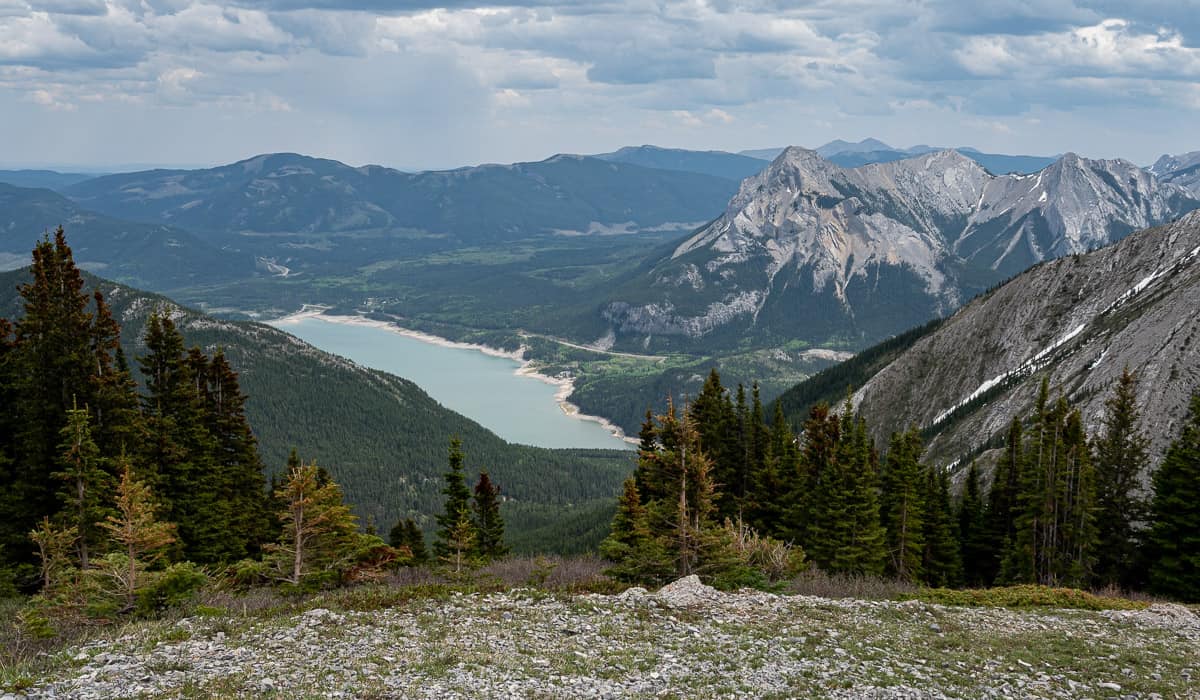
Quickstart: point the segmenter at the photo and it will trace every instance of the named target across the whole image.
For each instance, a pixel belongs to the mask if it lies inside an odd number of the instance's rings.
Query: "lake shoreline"
[[[596,423],[616,438],[628,444],[637,444],[637,440],[627,435],[620,427],[603,417],[582,413],[580,407],[568,400],[575,388],[574,378],[569,376],[551,376],[539,372],[531,359],[526,358],[526,346],[511,351],[480,344],[455,341],[424,332],[406,328],[395,323],[371,319],[361,315],[352,316],[326,314],[330,307],[305,304],[299,311],[266,322],[273,325],[314,318],[333,323],[371,327],[384,330],[435,346],[476,351],[486,355],[513,360],[520,364],[513,374],[533,378],[556,387],[554,398],[560,410],[568,417],[583,421]]]

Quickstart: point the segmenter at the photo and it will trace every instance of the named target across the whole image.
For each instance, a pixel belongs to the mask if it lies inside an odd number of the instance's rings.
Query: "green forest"
[[[976,464],[969,465],[959,494],[952,493],[949,471],[922,462],[922,435],[916,428],[893,433],[884,450],[873,444],[866,422],[853,412],[848,398],[839,414],[822,401],[812,406],[799,434],[794,434],[778,401],[768,424],[757,389],[726,391],[714,369],[699,396],[682,410],[645,418],[636,473],[626,481],[610,535],[600,550],[616,563],[612,573],[625,581],[657,585],[693,572],[733,585],[768,585],[807,565],[830,573],[898,579],[931,587],[984,587],[1023,584],[1089,589],[1146,590],[1182,600],[1200,600],[1200,394],[1193,396],[1190,417],[1155,475],[1150,499],[1140,495],[1138,477],[1150,467],[1135,397],[1136,378],[1126,371],[1111,391],[1100,432],[1088,436],[1077,411],[1044,381],[1032,415],[1014,419],[990,489]]]
[[[265,462],[239,374],[221,346],[212,351],[185,343],[180,307],[162,305],[149,310],[132,360],[121,341],[124,329],[104,292],[88,287],[61,229],[37,244],[15,322],[0,318],[0,540],[0,592],[34,594],[32,623],[70,616],[101,619],[168,608],[210,581],[307,591],[374,580],[401,567],[428,566],[455,580],[518,549],[513,523],[523,526],[525,545],[537,551],[530,532],[572,543],[596,543],[616,582],[657,585],[695,572],[719,588],[777,588],[807,569],[863,577],[884,577],[937,588],[1023,584],[1090,589],[1145,590],[1185,601],[1200,598],[1200,393],[1145,498],[1137,480],[1150,466],[1135,393],[1137,378],[1127,371],[1112,388],[1100,431],[1087,435],[1080,414],[1044,380],[1031,414],[1014,419],[989,487],[977,465],[967,465],[961,489],[952,489],[949,472],[922,462],[922,435],[916,428],[894,434],[881,450],[847,399],[839,413],[818,399],[797,432],[778,401],[766,407],[757,385],[727,389],[714,368],[693,400],[658,415],[646,411],[635,464],[616,503],[594,490],[605,481],[562,465],[561,478],[579,481],[577,491],[554,484],[532,463],[513,491],[536,494],[537,483],[579,503],[571,509],[546,501],[508,502],[506,476],[465,466],[474,444],[453,437],[438,448],[439,477],[424,479],[429,518],[402,511],[386,521],[356,517],[350,495],[380,488],[356,470],[334,471],[292,448],[277,470]],[[336,414],[320,434],[339,432]],[[610,474],[630,473],[613,459]]]

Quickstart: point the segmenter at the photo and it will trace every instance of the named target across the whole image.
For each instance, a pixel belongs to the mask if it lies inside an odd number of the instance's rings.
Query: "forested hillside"
[[[441,506],[441,478],[449,439],[456,434],[463,440],[468,474],[486,469],[501,489],[504,511],[509,522],[509,540],[518,551],[581,551],[602,539],[619,484],[632,467],[630,453],[598,450],[553,450],[509,444],[470,420],[443,407],[410,382],[322,352],[274,328],[260,324],[219,320],[180,306],[167,299],[90,276],[86,282],[103,293],[121,326],[121,343],[128,359],[145,355],[145,322],[156,311],[168,314],[182,333],[186,346],[198,345],[205,353],[223,352],[248,397],[245,410],[269,473],[280,473],[292,447],[305,460],[314,459],[337,479],[362,520],[384,530],[401,517],[412,517],[424,528]],[[23,311],[15,286],[29,279],[27,270],[0,274],[0,317],[17,318]]]

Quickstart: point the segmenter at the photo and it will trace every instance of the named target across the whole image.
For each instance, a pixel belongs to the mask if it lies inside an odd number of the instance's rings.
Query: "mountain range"
[[[1163,155],[1148,170],[1163,181],[1181,186],[1200,197],[1200,150],[1175,156]]]
[[[824,158],[845,168],[853,168],[874,163],[882,163],[905,159],[915,156],[947,149],[924,145],[919,145],[906,148],[895,148],[875,138],[867,138],[857,142],[850,142],[838,139],[813,149]],[[1035,173],[1056,161],[1061,156],[1039,156],[986,153],[970,147],[958,147],[953,149],[977,162],[990,172],[996,174],[1018,173],[1023,174]],[[779,156],[784,148],[740,152],[741,154],[771,160]]]
[[[1116,241],[1134,230],[1166,222],[1200,206],[1200,200],[1179,186],[1159,182],[1154,175],[1126,161],[1087,160],[1070,153],[1035,175],[993,175],[973,160],[952,149],[847,170],[811,151],[795,147],[785,150],[765,171],[744,181],[722,216],[697,232],[613,295],[600,312],[627,347],[686,347],[701,339],[707,346],[736,345],[748,337],[803,340],[822,346],[858,349],[934,317],[948,314],[976,293],[1043,260],[1082,252]]]
[[[160,170],[97,177],[67,188],[66,193],[80,205],[116,217],[135,221],[173,224],[190,230],[228,237],[240,234],[346,234],[356,232],[407,232],[449,238],[460,244],[519,239],[542,234],[623,231],[694,224],[712,218],[737,185],[728,178],[663,170],[579,156],[559,155],[540,162],[482,166],[437,172],[406,173],[379,166],[352,167],[336,161],[291,154],[269,154],[212,169],[181,171]]]
[[[1081,411],[1090,434],[1099,429],[1105,402],[1125,367],[1139,377],[1137,397],[1153,463],[1158,463],[1185,416],[1191,394],[1200,380],[1200,254],[1200,212],[1194,212],[1173,223],[1139,232],[1111,246],[1039,265],[966,305],[947,320],[915,331],[893,348],[872,348],[860,356],[883,360],[856,376],[832,371],[800,385],[779,398],[795,422],[799,422],[811,401],[840,396],[855,388],[854,403],[883,441],[889,432],[919,425],[928,437],[928,456],[935,464],[964,466],[974,458],[989,462],[1013,418],[1030,416],[1042,377],[1048,379],[1052,395],[1062,394]]]

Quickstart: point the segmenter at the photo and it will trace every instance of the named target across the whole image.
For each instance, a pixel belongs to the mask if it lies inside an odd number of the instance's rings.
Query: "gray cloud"
[[[306,150],[303,136],[373,161],[381,148],[405,165],[453,153],[457,159],[502,160],[535,157],[541,149],[583,151],[663,138],[704,147],[760,145],[873,135],[898,142],[943,141],[942,134],[979,134],[980,145],[1033,136],[1032,119],[1039,134],[1094,135],[1098,149],[1114,142],[1102,125],[1104,111],[1138,112],[1163,127],[1150,136],[1127,137],[1130,144],[1183,138],[1200,105],[1200,3],[1195,0],[994,0],[983,5],[952,0],[602,0],[414,1],[345,0],[0,0],[0,101],[36,129],[38,111],[101,133],[131,128],[132,115],[167,110],[178,123],[184,113],[250,122],[235,138],[226,129],[212,139],[296,138],[291,150]],[[125,161],[157,158],[130,154]]]

